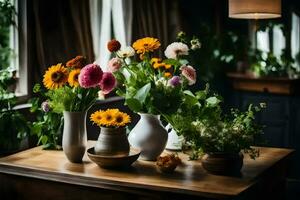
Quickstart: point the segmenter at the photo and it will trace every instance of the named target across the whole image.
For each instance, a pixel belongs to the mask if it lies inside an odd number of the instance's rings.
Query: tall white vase
[[[139,113],[140,117],[141,117],[139,121],[129,134],[128,139],[131,146],[141,149],[141,153],[140,158],[144,160],[148,160],[153,161],[162,153],[165,148],[168,137],[168,134],[166,130],[163,125],[162,125],[158,115],[155,115],[143,113]]]

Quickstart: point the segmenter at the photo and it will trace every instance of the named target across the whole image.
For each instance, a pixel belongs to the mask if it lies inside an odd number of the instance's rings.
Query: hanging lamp
[[[229,17],[231,18],[244,19],[264,19],[277,18],[281,17],[281,0],[229,0]]]

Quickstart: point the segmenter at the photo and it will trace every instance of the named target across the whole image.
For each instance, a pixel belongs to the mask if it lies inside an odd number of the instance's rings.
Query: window
[[[11,72],[15,71],[15,73],[17,80],[15,92],[17,96],[26,96],[28,93],[28,81],[27,66],[26,31],[26,0],[0,0],[0,70],[10,71]]]
[[[300,66],[300,19],[299,15],[297,15],[294,11],[292,14],[292,20],[291,37],[291,52],[292,58],[296,60],[297,65]]]

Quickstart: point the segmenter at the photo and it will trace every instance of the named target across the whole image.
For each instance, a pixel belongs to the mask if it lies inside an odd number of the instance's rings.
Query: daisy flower
[[[134,56],[135,52],[133,48],[129,46],[126,47],[121,49],[122,50],[117,51],[117,53],[118,57],[123,58],[128,58]]]

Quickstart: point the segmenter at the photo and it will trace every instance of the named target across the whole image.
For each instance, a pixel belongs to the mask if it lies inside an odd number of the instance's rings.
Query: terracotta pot
[[[109,128],[101,127],[101,130],[97,141],[94,148],[95,154],[103,156],[128,156],[130,148],[129,143],[127,137],[125,128]]]
[[[239,153],[209,153],[205,154],[202,158],[202,165],[205,170],[212,174],[221,175],[232,175],[239,174],[241,169],[243,165],[243,160],[244,156],[241,152]]]

